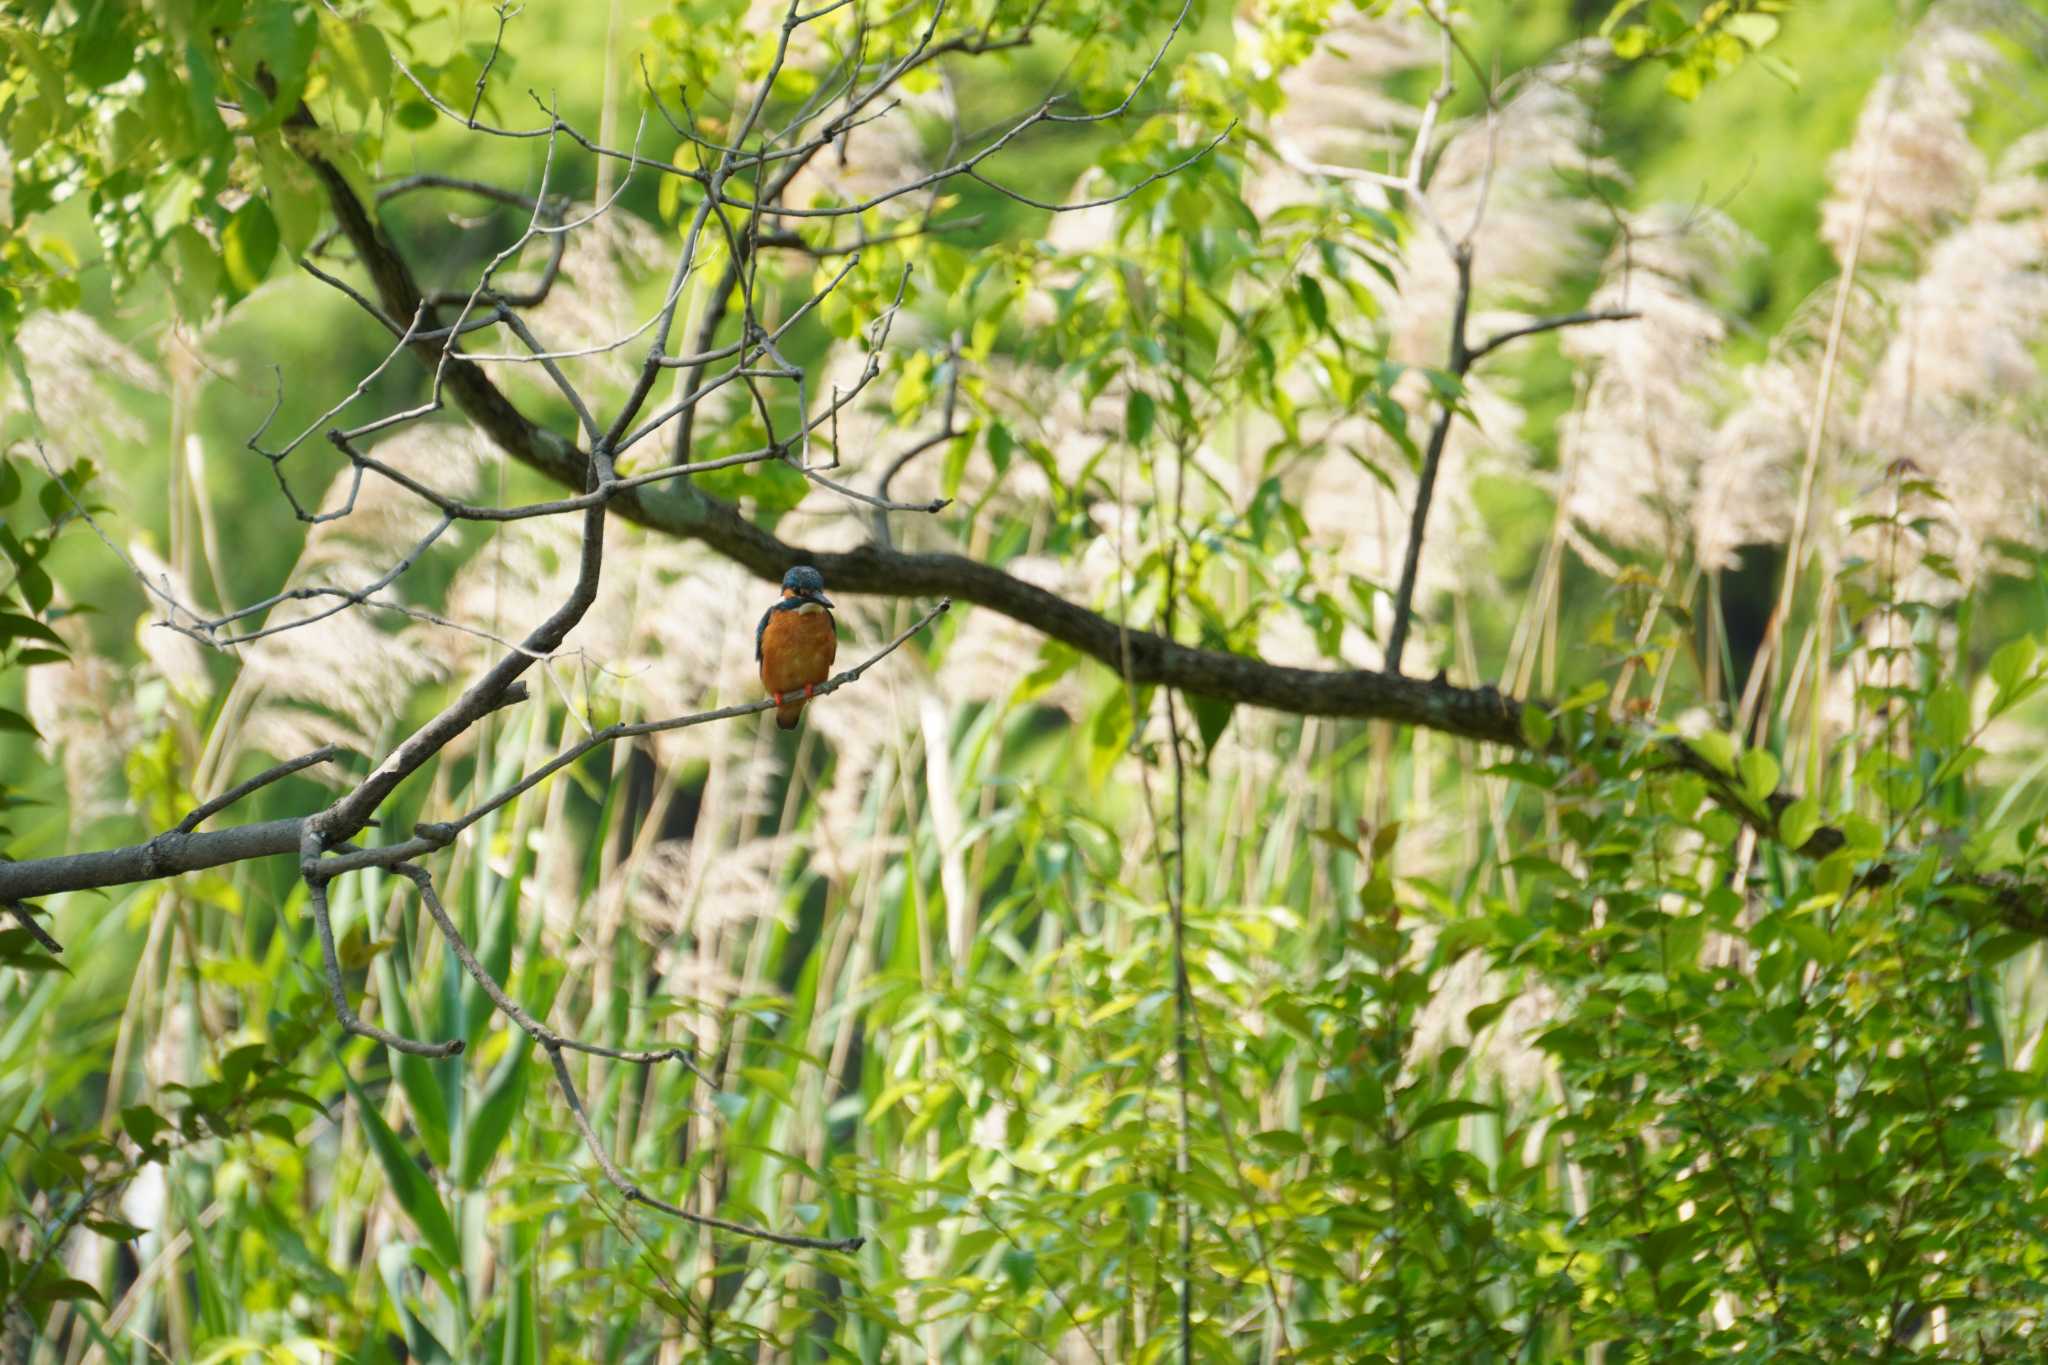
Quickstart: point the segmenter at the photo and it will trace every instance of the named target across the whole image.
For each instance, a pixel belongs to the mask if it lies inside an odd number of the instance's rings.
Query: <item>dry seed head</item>
[[[1844,262],[1868,202],[1861,252],[1867,261],[1894,261],[1934,233],[1943,221],[1968,212],[1984,174],[1983,156],[1970,140],[1965,121],[1986,78],[2001,62],[1996,49],[1982,34],[1937,19],[1919,26],[1903,50],[1896,69],[1881,77],[1866,100],[1852,142],[1831,161],[1832,192],[1822,208],[1821,237]]]

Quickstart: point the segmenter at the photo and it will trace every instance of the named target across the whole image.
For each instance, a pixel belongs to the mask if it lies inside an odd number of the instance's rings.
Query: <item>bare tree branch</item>
[[[267,769],[197,807],[185,816],[173,830],[179,834],[190,834],[206,819],[234,804],[255,791],[309,767],[332,760],[348,752],[337,745],[327,745],[317,750]]]
[[[361,1020],[348,1001],[329,915],[327,889],[330,877],[319,868],[320,835],[309,825],[302,830],[301,849],[302,869],[309,891],[311,909],[321,947],[325,978],[333,1011],[346,1033],[375,1040],[401,1053],[434,1058],[460,1055],[467,1045],[460,1037],[433,1044],[410,1039]]]
[[[581,1041],[551,1030],[512,999],[476,957],[438,897],[430,876],[416,864],[400,863],[393,869],[411,879],[457,960],[498,1010],[530,1036],[546,1053],[586,1146],[607,1178],[625,1198],[694,1224],[739,1236],[802,1249],[853,1251],[864,1245],[864,1237],[820,1238],[778,1232],[693,1212],[650,1195],[622,1174],[595,1132],[561,1054],[568,1049],[634,1064],[649,1065],[672,1059],[681,1060],[705,1085],[713,1084],[680,1047],[634,1052]]]
[[[1475,363],[1500,347],[1519,339],[1559,329],[1605,322],[1637,320],[1643,315],[1637,309],[1600,309],[1542,318],[1506,330],[1473,347],[1469,357]]]
[[[586,1145],[605,1175],[624,1198],[694,1224],[737,1235],[801,1249],[856,1251],[866,1243],[863,1236],[829,1239],[774,1232],[687,1210],[651,1195],[629,1179],[617,1167],[596,1134],[562,1055],[562,1046],[543,1046]]]
[[[839,592],[951,598],[996,610],[1146,686],[1153,685],[1292,714],[1383,720],[1530,751],[1520,720],[1525,702],[1488,687],[1471,689],[1374,670],[1319,670],[1272,664],[1250,656],[1191,646],[1116,621],[1006,573],[1001,567],[956,554],[903,552],[872,542],[845,552],[814,551],[782,540],[747,520],[733,505],[692,486],[659,490],[621,489],[611,505],[620,515],[655,530],[701,543],[771,582],[797,564],[813,564]],[[584,460],[567,444],[530,422],[481,375],[450,367],[450,386],[475,422],[511,456],[565,483],[578,479]],[[1715,795],[1765,836],[1775,838],[1775,814],[1793,798],[1774,794],[1766,812],[1739,800],[1739,789],[1684,745],[1677,745],[1670,762],[1720,778]],[[1987,883],[1983,889],[2004,924],[2048,937],[2048,916],[2025,885]],[[1841,831],[1824,827],[1797,850],[1807,856],[1824,856],[1843,844]],[[395,258],[372,267],[373,278],[403,279],[405,266]],[[362,219],[360,249],[390,251]],[[0,896],[40,892],[12,892],[7,867],[0,864]],[[329,192],[349,192],[337,176]]]
[[[305,827],[318,816],[285,818],[208,833],[176,828],[142,844],[122,848],[16,862],[0,862],[0,903],[61,892],[145,881],[300,850]],[[325,855],[319,866],[328,877],[367,867],[389,866],[444,847],[472,823],[521,796],[554,773],[599,747],[624,739],[667,732],[768,711],[776,704],[770,697],[688,715],[612,725],[589,736],[453,821],[420,824],[413,838],[402,843]],[[943,600],[916,622],[860,662],[815,687],[813,697],[818,699],[853,684],[951,608],[951,600]],[[250,788],[286,774],[273,770],[242,786]],[[313,756],[293,763],[308,767]],[[523,698],[523,685],[512,688]]]
[[[7,899],[4,903],[9,913],[38,944],[53,954],[62,954],[62,944],[34,919],[31,908],[17,901]]]

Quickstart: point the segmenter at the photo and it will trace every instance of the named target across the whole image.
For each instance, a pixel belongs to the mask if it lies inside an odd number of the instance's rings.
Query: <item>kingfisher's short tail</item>
[[[796,729],[805,704],[805,699],[800,698],[775,709],[776,722],[779,729],[786,731]]]

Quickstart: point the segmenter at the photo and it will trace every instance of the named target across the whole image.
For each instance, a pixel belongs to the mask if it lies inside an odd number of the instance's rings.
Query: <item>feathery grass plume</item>
[[[216,688],[206,665],[206,650],[188,635],[160,624],[171,614],[160,599],[150,595],[144,612],[136,619],[135,636],[152,669],[188,707],[201,707]],[[181,604],[196,605],[196,599],[189,582],[140,537],[129,540],[126,554],[139,575]]]
[[[945,696],[955,707],[972,702],[1003,702],[1041,665],[1044,640],[1037,632],[1001,612],[955,608],[957,621],[942,659],[936,664]],[[1005,561],[1004,570],[1022,581],[1064,597],[1078,596],[1082,588],[1068,561],[1048,556],[1027,555]],[[1031,704],[1060,710],[1071,720],[1080,720],[1091,702],[1083,676],[1070,669],[1032,699]]]
[[[618,564],[625,567],[607,583],[607,592],[616,595],[617,614],[627,625],[619,653],[606,661],[620,677],[606,681],[626,694],[633,710],[650,717],[679,715],[727,701],[749,699],[760,691],[753,651],[756,601],[764,610],[776,593],[773,586],[720,557],[676,539],[628,527]],[[693,752],[701,732],[681,731],[655,737],[657,753],[666,756],[665,741],[673,741],[678,755]]]
[[[1560,423],[1560,442],[1569,482],[1565,495],[1568,512],[1580,527],[1616,546],[1677,553],[1687,539],[1701,468],[1712,454],[1717,352],[1726,335],[1726,322],[1703,297],[1753,245],[1730,220],[1716,211],[1660,207],[1625,219],[1590,307],[1635,309],[1642,316],[1628,323],[1570,329],[1561,340],[1566,353],[1592,372],[1584,401]]]
[[[283,759],[330,742],[366,750],[404,709],[417,688],[448,676],[448,667],[432,636],[438,628],[414,621],[397,628],[373,608],[355,607],[317,621],[308,620],[333,608],[337,599],[314,598],[281,602],[262,619],[265,629],[307,620],[307,624],[266,636],[248,647],[239,684],[252,688],[256,699],[236,741]],[[440,520],[440,513],[408,492],[373,474],[364,476],[350,515],[312,527],[287,586],[334,586],[354,590],[380,578]],[[487,448],[482,437],[464,427],[434,424],[410,427],[375,448],[376,457],[459,498],[472,494]],[[343,507],[352,484],[349,471],[342,471],[326,491],[322,511]],[[407,602],[411,586],[402,578],[377,595],[384,601]]]
[[[810,866],[825,876],[849,879],[867,870],[876,855],[896,856],[909,845],[902,834],[876,827],[877,795],[900,778],[899,757],[906,763],[919,734],[918,711],[923,699],[936,693],[933,678],[906,650],[891,658],[891,667],[877,670],[863,678],[858,698],[836,699],[806,710],[805,719],[831,747],[832,765],[828,779],[816,797],[817,818],[810,831]],[[876,642],[907,623],[891,606],[861,627],[842,622],[842,637]]]
[[[939,81],[920,91],[899,86],[881,115],[838,136],[830,147],[810,159],[789,185],[783,201],[794,207],[859,203],[887,194],[938,169],[933,156],[926,151],[932,140],[926,131],[956,123],[957,113],[949,81]],[[897,213],[919,211],[932,200],[929,194],[905,195]],[[819,111],[820,120],[838,113],[837,105]]]
[[[1268,132],[1292,154],[1316,162],[1393,170],[1420,115],[1413,105],[1390,94],[1386,86],[1394,77],[1435,63],[1438,55],[1434,29],[1418,20],[1350,11],[1337,16],[1321,33],[1304,59],[1298,52],[1265,52],[1259,64],[1268,70],[1279,65],[1280,111],[1270,122]],[[1240,44],[1257,43],[1260,30],[1242,18],[1237,23]]]
[[[627,903],[628,920],[636,934],[653,948],[653,968],[662,981],[661,990],[693,1004],[674,1024],[692,1032],[699,1047],[714,1041],[710,1024],[730,1001],[750,987],[717,956],[704,953],[703,942],[716,939],[716,930],[728,922],[751,923],[754,915],[778,918],[782,899],[779,886],[767,894],[773,905],[761,904],[759,880],[754,878],[744,894],[753,898],[734,903],[729,885],[703,886],[695,871],[701,862],[721,862],[723,854],[693,858],[693,840],[659,840],[645,857],[620,870],[633,887]]]
[[[1392,617],[1391,589],[1400,577],[1410,533],[1418,477],[1390,438],[1363,416],[1346,416],[1332,427],[1322,455],[1289,488],[1317,546],[1331,550],[1330,569],[1389,589],[1374,599],[1374,640],[1348,627],[1340,657],[1350,666],[1377,667]],[[1478,423],[1455,422],[1445,442],[1431,507],[1424,553],[1418,565],[1416,609],[1424,612],[1444,596],[1492,582],[1492,539],[1474,494],[1488,477],[1523,477],[1528,461],[1515,437],[1522,423],[1522,409],[1493,386],[1472,381],[1466,395]],[[1434,418],[1428,386],[1411,374],[1395,387],[1395,397],[1408,414],[1411,438],[1421,445]],[[1435,663],[1426,637],[1416,637],[1409,647],[1422,652],[1404,658],[1404,665],[1423,670]],[[1289,631],[1277,631],[1274,644],[1286,650]],[[1379,471],[1368,470],[1347,451],[1357,451]],[[1312,659],[1284,653],[1276,658],[1306,664]],[[1495,445],[1496,433],[1512,444]]]
[[[671,246],[655,225],[617,205],[567,232],[557,280],[542,303],[524,314],[528,326],[549,351],[567,351],[609,346],[647,321],[649,300],[636,294],[634,285],[665,264]],[[639,371],[639,356],[632,346],[625,346],[560,361],[565,373],[577,384],[600,383],[615,387],[630,384]],[[540,386],[552,401],[558,394],[536,365],[498,362],[489,367],[501,383],[508,371],[516,371],[526,383]],[[565,222],[578,222],[597,210],[593,204],[574,204],[564,214]],[[538,277],[505,284],[507,293],[531,288],[538,283]],[[509,333],[499,332],[511,351],[519,347]]]
[[[499,529],[455,572],[444,598],[444,613],[451,619],[493,634],[521,633],[521,627],[539,619],[559,604],[573,587],[581,521],[574,517],[539,517],[512,522]],[[469,668],[502,648],[479,635],[452,632],[438,641],[450,667]]]
[[[2037,358],[2048,334],[2048,192],[2038,174],[2048,154],[2048,136],[2037,132],[2014,145],[1965,218],[1930,244],[1920,256],[1920,274],[1899,292],[1896,317],[1874,371],[1855,431],[1864,457],[1885,468],[1905,459],[1940,489],[1944,500],[1927,511],[1943,532],[1929,548],[1953,562],[1954,576],[1917,569],[1902,586],[1908,595],[1927,601],[1950,601],[1988,573],[2024,571],[2002,545],[2042,546],[2045,542],[2042,509],[2047,498],[2048,386]]]
[[[682,936],[690,929],[682,890],[690,872],[690,840],[685,838],[658,839],[645,852],[620,870],[629,887],[628,905],[631,922],[648,941],[661,944]]]
[[[1827,339],[1838,290],[1834,281],[1803,299],[1772,340],[1767,358],[1730,375],[1725,390],[1726,411],[1715,428],[1699,473],[1690,518],[1696,556],[1705,567],[1723,570],[1734,567],[1740,546],[1785,543],[1791,534],[1817,397],[1821,391]],[[1887,330],[1889,315],[1882,293],[1859,278],[1848,295],[1820,454],[1831,465],[1841,460],[1861,395],[1862,378],[1869,373]]]
[[[78,617],[67,617],[54,627],[66,640],[70,659],[25,670],[25,708],[40,735],[43,751],[61,757],[73,828],[80,828],[94,820],[129,810],[125,765],[128,754],[143,741],[146,731],[136,710],[131,672],[94,652]]]
[[[91,316],[81,311],[29,313],[13,341],[29,377],[36,410],[42,419],[44,447],[53,465],[61,471],[83,458],[92,458],[111,447],[137,445],[150,439],[147,425],[121,402],[121,386],[149,393],[162,392],[165,383],[159,369],[116,338]],[[0,418],[28,411],[28,398],[10,382],[0,400]],[[117,471],[103,468],[102,478],[117,479]]]
[[[1474,227],[1474,337],[1524,319],[1523,308],[1547,304],[1564,278],[1584,265],[1605,215],[1585,196],[1572,193],[1575,177],[1619,178],[1616,168],[1596,155],[1574,61],[1535,72],[1507,91],[1491,118],[1472,118],[1440,129],[1428,196],[1431,214],[1455,237]],[[1336,570],[1386,587],[1399,578],[1408,538],[1416,478],[1394,442],[1363,416],[1345,414],[1320,442],[1327,455],[1296,476],[1292,493],[1318,543],[1331,546]],[[1418,583],[1418,605],[1486,579],[1491,539],[1472,497],[1477,482],[1495,472],[1521,478],[1529,458],[1516,440],[1524,415],[1512,398],[1480,372],[1467,377],[1467,395],[1478,423],[1455,422],[1446,443]],[[1457,290],[1456,267],[1438,234],[1419,222],[1396,267],[1396,289],[1369,283],[1381,298],[1388,357],[1409,365],[1441,367]],[[1403,41],[1377,47],[1374,66],[1353,71],[1353,79],[1384,81],[1435,50],[1434,29],[1408,26]],[[1260,165],[1257,199],[1272,206],[1308,195],[1300,161]],[[1409,415],[1409,434],[1419,445],[1435,412],[1434,394],[1412,370],[1396,383],[1392,395]],[[1269,618],[1262,647],[1291,662],[1312,662],[1306,630]],[[1376,664],[1378,649],[1354,628],[1345,637],[1342,656],[1352,664]],[[1413,111],[1370,119],[1372,136],[1414,122]],[[1279,439],[1277,430],[1255,420],[1245,439],[1255,445]],[[1388,196],[1376,186],[1353,184],[1350,191],[1385,208]],[[1320,402],[1304,376],[1292,376],[1298,402]],[[1303,79],[1324,85],[1335,77],[1312,60]],[[1391,626],[1391,602],[1380,603],[1377,635]]]
[[[708,849],[701,837],[664,856],[667,871],[681,875],[661,889],[664,913],[654,924],[639,926],[652,943],[702,941],[735,926],[767,925],[788,919],[785,891],[778,876],[792,840],[786,837],[748,835]],[[673,940],[658,940],[649,930],[672,925],[676,936]],[[669,959],[674,966],[685,959]]]
[[[1624,180],[1621,168],[1595,150],[1597,130],[1579,83],[1583,73],[1575,60],[1534,69],[1506,91],[1494,115],[1454,121],[1440,132],[1441,149],[1426,193],[1432,211],[1452,236],[1461,237],[1485,203],[1473,244],[1473,302],[1471,329],[1475,336],[1522,319],[1521,310],[1550,307],[1562,281],[1593,266],[1599,235],[1609,222],[1608,208],[1583,190],[1588,182]],[[1455,266],[1435,233],[1418,227],[1397,271],[1398,293],[1389,300],[1389,354],[1404,363],[1442,365],[1456,291]]]
[[[1744,368],[1735,379],[1742,397],[1714,430],[1700,470],[1690,514],[1693,549],[1703,567],[1724,571],[1737,567],[1741,546],[1783,544],[1790,538],[1816,378],[1811,367],[1780,356]]]
[[[1830,163],[1831,193],[1822,206],[1821,239],[1845,262],[1867,199],[1869,217],[1863,228],[1863,256],[1870,261],[1891,262],[1905,258],[1946,221],[1967,213],[1984,175],[1984,157],[1971,141],[1966,124],[1977,89],[2001,60],[1995,47],[1982,34],[1950,22],[1940,8],[1914,30],[1894,69],[1878,79],[1866,100],[1850,143]]]

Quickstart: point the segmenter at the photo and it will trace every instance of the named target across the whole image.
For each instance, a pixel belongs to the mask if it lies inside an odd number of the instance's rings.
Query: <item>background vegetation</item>
[[[809,382],[705,405],[689,458],[750,451],[857,379],[901,286],[877,380],[813,439],[862,488],[948,507],[881,514],[770,460],[699,477],[793,543],[960,551],[1136,628],[1306,669],[1381,665],[1430,425],[1453,406],[1402,669],[1528,699],[1520,746],[1138,684],[996,610],[966,604],[784,737],[756,716],[601,748],[428,860],[452,916],[514,996],[559,1028],[610,1046],[686,1042],[697,1067],[572,1063],[609,1155],[651,1191],[699,1213],[864,1245],[822,1252],[725,1237],[625,1202],[594,1166],[532,1040],[494,1013],[393,872],[333,882],[342,968],[365,1018],[468,1050],[429,1060],[344,1034],[329,1010],[304,887],[285,858],[48,899],[0,937],[0,1357],[12,1361],[2034,1359],[2048,1280],[2043,856],[2044,340],[2048,340],[2048,28],[2021,4],[1386,5],[1178,3],[853,5],[819,23],[879,66],[936,34],[1036,27],[1030,45],[936,61],[812,168],[786,203],[847,204],[950,163],[1055,91],[1107,111],[1173,41],[1121,119],[1032,130],[983,169],[829,227],[755,277],[777,318],[848,268],[783,349]],[[138,842],[258,769],[331,742],[362,756],[265,787],[234,818],[303,813],[382,756],[566,591],[576,541],[562,518],[454,527],[374,609],[224,649],[159,626],[174,600],[220,614],[292,586],[369,583],[436,518],[374,478],[348,520],[303,525],[249,436],[312,429],[371,372],[350,421],[422,401],[429,379],[360,308],[297,263],[355,280],[291,111],[365,196],[431,171],[553,193],[584,214],[535,329],[566,347],[616,339],[656,311],[701,187],[558,144],[475,133],[426,98],[516,129],[558,118],[605,146],[694,167],[681,101],[715,143],[770,67],[786,6],[719,0],[567,4],[15,1],[2,16],[4,455],[0,460],[0,847],[11,861]],[[750,626],[775,589],[705,543],[614,522],[604,594],[561,652],[387,805],[369,843],[466,809],[595,727],[755,699]],[[526,218],[494,201],[402,193],[378,214],[429,283],[466,289]],[[449,411],[390,435],[377,454],[482,502],[561,495]],[[1446,361],[1459,280],[1431,219],[1471,232],[1473,338],[1585,309],[1637,317],[1542,332],[1461,368]],[[841,596],[842,660],[863,658],[931,605],[913,592]],[[349,464],[316,438],[277,467],[307,506],[339,506]],[[489,371],[539,422],[570,435],[576,416],[544,377],[508,361]],[[1445,26],[1457,37],[1423,197],[1395,187],[1442,76]],[[816,93],[835,50],[821,39],[777,76],[777,112]],[[575,361],[588,392],[630,389],[637,350]],[[692,328],[716,308],[711,268],[683,291]]]

